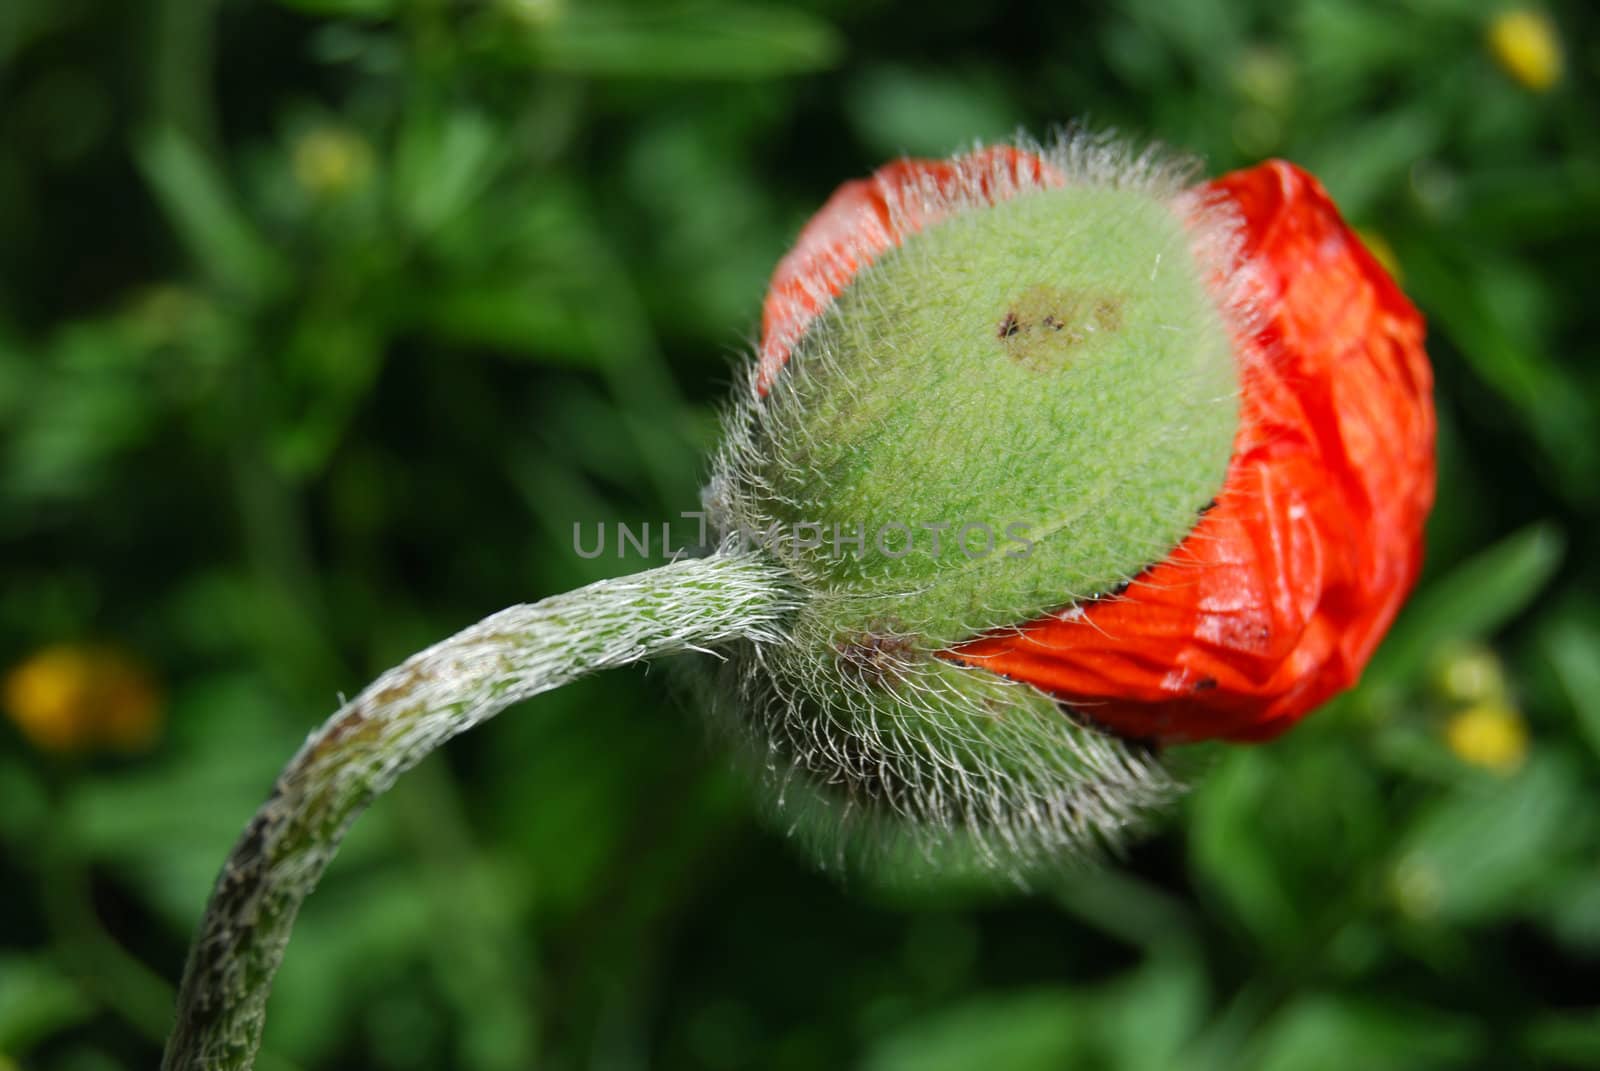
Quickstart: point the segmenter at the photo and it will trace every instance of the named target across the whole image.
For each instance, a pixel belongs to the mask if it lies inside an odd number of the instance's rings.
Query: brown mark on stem
[[[873,626],[863,631],[843,634],[834,641],[836,659],[841,675],[853,685],[874,689],[895,686],[901,681],[917,654],[916,638],[886,626]]]

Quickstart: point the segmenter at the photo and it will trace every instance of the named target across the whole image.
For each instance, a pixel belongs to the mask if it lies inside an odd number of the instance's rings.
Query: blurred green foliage
[[[1038,894],[877,891],[821,878],[768,827],[659,670],[615,675],[541,698],[429,762],[365,819],[302,919],[273,1002],[262,1068],[1258,1068],[1600,1067],[1600,581],[1590,549],[1600,513],[1600,322],[1592,294],[1600,223],[1597,12],[1577,0],[1550,9],[1565,67],[1546,91],[1488,47],[1493,8],[1470,0],[1038,4],[590,0],[7,0],[0,8],[0,661],[14,667],[50,645],[107,645],[138,658],[162,694],[166,729],[140,754],[42,750],[10,722],[0,726],[0,1067],[84,1071],[153,1065],[186,942],[219,861],[281,764],[342,691],[482,614],[632,566],[573,554],[572,522],[657,520],[692,506],[732,361],[752,334],[767,271],[832,186],[900,153],[938,153],[1081,116],[1200,152],[1215,171],[1282,154],[1320,173],[1354,224],[1387,242],[1430,325],[1440,404],[1442,478],[1425,582],[1361,687],[1276,744],[1201,755],[1195,793],[1167,827],[1108,869],[1073,869]],[[88,718],[66,680],[48,709]]]

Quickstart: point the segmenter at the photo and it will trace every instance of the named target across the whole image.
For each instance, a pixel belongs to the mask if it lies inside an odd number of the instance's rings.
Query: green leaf
[[[198,916],[220,861],[301,737],[298,727],[282,722],[259,678],[242,675],[206,678],[176,693],[170,710],[175,741],[166,761],[145,763],[117,776],[83,779],[72,785],[56,812],[56,836],[80,860],[111,866],[129,878],[157,910],[186,930]]]
[[[1051,1071],[1065,1067],[1090,1067],[1134,1071],[1158,1071],[1183,1065],[1183,1050],[1203,1019],[1205,996],[1203,976],[1192,961],[1169,955],[1154,955],[1139,969],[1122,974],[1106,985],[1074,990],[1043,987],[961,1001],[915,1019],[880,1039],[863,1063],[871,1071],[896,1071],[901,1068],[935,1071],[981,1068]]]
[[[98,491],[120,457],[146,438],[157,425],[160,398],[147,389],[136,368],[139,355],[107,321],[84,321],[63,326],[41,354],[31,355],[33,365],[18,377],[23,389],[14,414],[6,422],[8,440],[0,454],[0,492],[20,499],[65,500]],[[6,520],[26,523],[33,518],[21,511]],[[0,364],[11,362],[9,354],[0,357]]]
[[[284,6],[316,15],[354,17],[379,18],[392,16],[395,12],[396,0],[277,0]]]
[[[1549,294],[1545,280],[1531,266],[1503,254],[1490,255],[1478,248],[1453,248],[1440,243],[1431,227],[1424,237],[1396,242],[1406,269],[1406,287],[1454,343],[1477,377],[1506,402],[1555,475],[1552,481],[1563,495],[1580,502],[1592,502],[1600,465],[1600,449],[1592,432],[1596,402],[1570,369],[1546,352],[1550,344],[1538,327]]]
[[[1362,687],[1374,690],[1401,688],[1417,683],[1439,651],[1469,641],[1485,639],[1531,605],[1552,578],[1563,557],[1565,537],[1553,523],[1541,523],[1520,530],[1459,566],[1448,575],[1430,584],[1411,601],[1368,669]]]
[[[1600,1068],[1600,1010],[1592,1010],[1544,1014],[1526,1026],[1523,1033],[1523,1047],[1530,1061],[1529,1066],[1554,1066]]]
[[[995,81],[960,78],[943,71],[928,72],[896,66],[881,66],[870,69],[851,83],[848,115],[853,125],[880,157],[889,158],[901,154],[939,156],[972,144],[974,140],[997,141],[1011,136],[1016,125],[1015,110]]]
[[[271,446],[272,457],[280,471],[295,479],[321,473],[376,379],[384,356],[380,341],[366,320],[308,313],[296,325],[278,357],[285,378],[292,375],[300,380],[301,401],[295,418],[276,427]]]
[[[29,765],[12,756],[0,756],[0,839],[16,841],[31,837],[51,818],[49,798],[41,778]]]
[[[1343,214],[1352,219],[1368,216],[1377,202],[1403,185],[1419,154],[1426,154],[1447,137],[1449,130],[1433,108],[1414,106],[1351,122],[1347,128],[1335,131],[1316,148],[1308,150],[1308,165],[1333,194]]]
[[[383,987],[378,979],[402,977],[424,952],[432,918],[427,898],[420,895],[404,865],[391,864],[365,873],[335,872],[318,896],[309,900],[298,921],[292,953],[285,959],[264,1042],[308,1063],[327,1067],[326,1053],[337,1045],[354,1011]]]
[[[1581,860],[1572,873],[1545,880],[1538,901],[1544,924],[1560,941],[1583,954],[1600,953],[1600,861]]]
[[[707,79],[757,79],[824,69],[833,65],[842,53],[842,40],[829,24],[803,11],[779,7],[676,5],[634,12],[588,7],[571,10],[531,32],[511,53],[545,68],[568,73],[599,76]]]
[[[1600,757],[1600,633],[1590,626],[1576,622],[1563,622],[1546,642],[1548,655],[1578,717],[1578,725],[1582,735],[1596,755]]]
[[[1522,896],[1583,829],[1583,793],[1572,764],[1538,753],[1517,776],[1506,779],[1485,779],[1441,800],[1425,811],[1404,837],[1396,868],[1423,877],[1436,898],[1430,906],[1442,918],[1456,922],[1478,922],[1517,910]]]
[[[547,363],[580,366],[595,366],[603,362],[593,321],[594,311],[592,300],[585,306],[588,295],[571,293],[572,288],[556,278],[543,279],[499,279],[475,283],[470,280],[419,296],[408,314],[425,329],[450,342],[492,347]]]
[[[221,283],[258,299],[282,285],[289,273],[289,266],[245,216],[224,176],[199,148],[175,128],[163,127],[147,133],[136,145],[137,160],[152,190],[171,223],[202,269]]]
[[[1107,1055],[1113,1056],[1112,1065],[1124,1071],[1161,1071],[1184,1066],[1184,1050],[1198,1032],[1206,1013],[1206,985],[1202,969],[1196,959],[1168,952],[1148,960],[1146,965],[1105,991],[1102,1007],[1088,1013],[1100,1032]]]
[[[1080,1049],[1077,1039],[1083,1025],[1080,1004],[1068,990],[1041,989],[972,1000],[916,1021],[880,1040],[863,1063],[868,1071],[960,1071],[981,1067],[1005,1068],[1011,1071],[1054,1071],[1066,1065]]]
[[[1263,1071],[1335,1071],[1346,1068],[1360,1068],[1364,1071],[1423,1071],[1428,1068],[1455,1068],[1468,1065],[1476,1050],[1476,1027],[1468,1020],[1447,1016],[1426,1008],[1410,1007],[1344,996],[1312,995],[1301,999],[1278,1016],[1264,1038],[1262,1059],[1254,1066]]]
[[[440,118],[424,114],[404,128],[396,155],[395,192],[402,214],[417,232],[427,235],[466,215],[489,186],[507,153],[500,132],[490,120],[473,111],[458,110]]]
[[[56,1031],[87,1018],[93,1007],[72,983],[47,961],[17,957],[0,959],[0,1054],[19,1055]],[[4,1056],[0,1055],[0,1066],[4,1066]]]
[[[1299,929],[1298,911],[1285,884],[1285,877],[1259,818],[1273,807],[1273,791],[1278,785],[1275,765],[1264,752],[1240,751],[1232,752],[1201,781],[1190,801],[1191,819],[1189,843],[1192,864],[1200,880],[1227,903],[1233,917],[1266,943],[1284,943]]]

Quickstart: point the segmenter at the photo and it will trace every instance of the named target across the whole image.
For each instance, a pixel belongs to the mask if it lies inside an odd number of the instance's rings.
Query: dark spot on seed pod
[[[1096,300],[1092,317],[1096,330],[1109,333],[1120,330],[1123,325],[1123,309],[1125,301],[1122,297],[1103,296]]]
[[[1219,504],[1217,498],[1213,498],[1199,508],[1198,514],[1203,517],[1211,511]]]
[[[1069,365],[1078,352],[1096,340],[1114,334],[1123,328],[1126,297],[1114,293],[1037,284],[1028,288],[1011,303],[998,321],[996,335],[1007,355],[1016,361],[1038,371],[1048,371]]]

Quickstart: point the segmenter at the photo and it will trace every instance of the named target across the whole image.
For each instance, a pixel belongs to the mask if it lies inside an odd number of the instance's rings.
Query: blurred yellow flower
[[[1493,650],[1480,644],[1456,648],[1436,666],[1433,678],[1433,686],[1441,698],[1451,703],[1463,706],[1491,702],[1505,703],[1509,694],[1503,663]]]
[[[1502,69],[1524,87],[1537,92],[1548,90],[1561,77],[1564,65],[1562,45],[1553,21],[1543,13],[1527,9],[1507,10],[1495,17],[1488,27],[1486,38],[1489,50]]]
[[[69,645],[45,647],[14,667],[6,676],[2,695],[5,714],[39,749],[63,753],[103,748],[129,752],[146,748],[158,734],[163,720],[161,698],[147,670],[128,656],[109,648]]]
[[[1500,773],[1510,773],[1520,767],[1526,757],[1528,742],[1526,726],[1519,712],[1503,701],[1488,701],[1475,704],[1453,715],[1446,726],[1446,740],[1451,750],[1463,761]]]
[[[292,148],[292,166],[296,181],[309,193],[318,198],[335,198],[365,184],[373,169],[372,151],[367,141],[355,132],[335,126],[320,126],[305,132],[296,139]]]
[[[1356,232],[1365,247],[1397,284],[1403,281],[1403,274],[1399,260],[1391,244],[1379,234],[1366,228],[1357,228]]]

